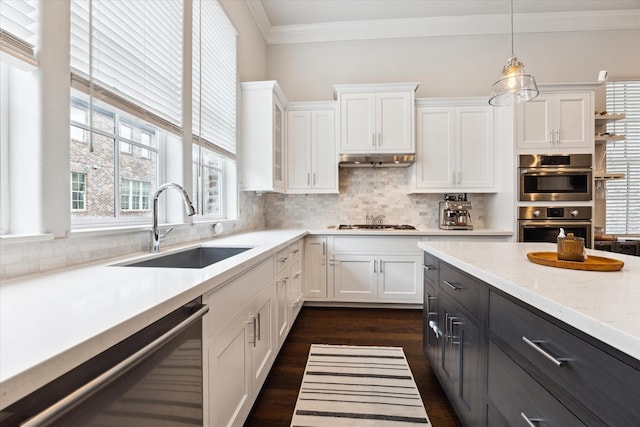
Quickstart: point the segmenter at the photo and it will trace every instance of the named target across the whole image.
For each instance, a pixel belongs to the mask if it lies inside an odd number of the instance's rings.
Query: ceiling
[[[272,44],[310,42],[353,39],[408,37],[439,35],[502,33],[509,31],[510,0],[245,0],[268,43]],[[590,29],[631,28],[640,28],[640,0],[514,0],[514,23],[521,32],[566,31]]]

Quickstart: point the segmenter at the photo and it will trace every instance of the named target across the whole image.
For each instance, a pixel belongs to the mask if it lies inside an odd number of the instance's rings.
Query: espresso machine
[[[470,211],[472,207],[471,202],[467,201],[467,195],[466,194],[450,195],[445,193],[445,199],[446,200],[439,202],[439,228],[447,230],[472,230],[471,218]]]

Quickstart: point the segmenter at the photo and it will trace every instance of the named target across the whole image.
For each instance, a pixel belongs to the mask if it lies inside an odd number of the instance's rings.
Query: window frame
[[[608,112],[613,114],[624,113],[626,118],[607,123],[607,132],[614,134],[624,134],[624,139],[620,141],[607,141],[605,148],[607,164],[606,169],[608,173],[623,174],[624,178],[607,181],[605,206],[606,232],[610,234],[623,235],[640,235],[640,213],[635,209],[640,203],[640,80],[622,80],[606,82],[606,107]]]
[[[132,217],[127,216],[122,213],[145,212],[150,212],[150,209],[122,209],[121,204],[122,197],[121,190],[121,183],[124,178],[130,181],[136,181],[120,174],[121,155],[135,156],[134,152],[130,154],[120,149],[124,145],[140,148],[141,152],[146,151],[149,155],[139,157],[150,160],[151,152],[156,153],[155,172],[155,182],[150,182],[149,200],[151,196],[151,189],[156,188],[165,180],[165,169],[164,165],[166,152],[163,134],[165,130],[158,128],[103,102],[99,102],[99,105],[93,104],[94,112],[109,115],[114,124],[113,133],[93,127],[93,129],[88,124],[72,121],[70,125],[85,130],[89,136],[87,144],[93,134],[105,137],[113,141],[113,165],[114,170],[113,183],[114,187],[113,198],[113,216],[74,217],[72,212],[88,212],[75,210],[70,212],[71,218],[72,230],[77,231],[89,228],[111,228],[128,227],[134,225],[149,225],[152,221],[152,215]],[[153,135],[152,140],[156,146],[148,145],[120,136],[120,127],[122,123],[134,131],[138,130],[143,133]],[[89,108],[89,102],[83,98],[86,94],[72,89],[71,106]],[[77,141],[69,139],[71,146]],[[164,212],[160,212],[160,219],[164,218]]]
[[[87,173],[77,172],[71,171],[71,212],[86,212],[87,206],[86,194],[87,184]],[[83,208],[74,208],[74,204],[75,200],[74,197],[74,193],[82,193],[82,202]],[[82,183],[83,189],[81,190],[74,189],[74,184],[81,183],[73,178],[76,176],[82,176],[83,178]]]

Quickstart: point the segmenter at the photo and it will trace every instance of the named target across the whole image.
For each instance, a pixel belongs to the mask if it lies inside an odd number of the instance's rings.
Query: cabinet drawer
[[[424,279],[432,283],[436,283],[437,277],[437,268],[438,264],[437,259],[432,255],[424,252],[423,259],[423,265]]]
[[[272,283],[274,276],[274,258],[271,256],[242,275],[210,293],[205,296],[205,300],[210,308],[208,315],[208,320],[204,322],[204,332],[206,337],[214,332],[235,314],[239,312],[248,301],[255,295],[262,290],[265,285]]]
[[[488,395],[489,399],[489,426],[526,426],[525,417],[532,421],[534,425],[538,425],[534,420],[539,419],[544,421],[544,425],[569,427],[574,426],[585,426],[580,420],[493,343],[489,343]]]
[[[402,237],[389,236],[385,237],[335,237],[333,247],[334,253],[365,253],[369,254],[394,253],[399,253],[420,254],[420,250],[417,245],[419,239],[416,237]]]
[[[289,247],[288,247],[284,249],[283,249],[278,252],[277,252],[275,260],[276,260],[276,271],[279,273],[287,266],[290,258]]]
[[[487,289],[486,285],[482,282],[465,274],[444,262],[439,262],[439,289],[450,296],[457,301],[475,317],[480,319],[482,308],[486,300],[486,293]]]
[[[640,400],[640,371],[623,362],[566,330],[496,293],[490,292],[489,326],[493,337],[506,344],[505,351],[513,353],[533,366],[539,381],[554,382],[566,391],[606,424],[618,426],[640,426],[640,414],[637,405]]]
[[[302,247],[302,240],[299,240],[295,242],[291,244],[290,244],[288,248],[289,256],[292,260],[300,256],[301,251]]]

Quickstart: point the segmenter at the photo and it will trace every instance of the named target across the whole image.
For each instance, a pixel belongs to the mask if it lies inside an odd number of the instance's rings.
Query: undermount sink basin
[[[182,251],[126,264],[120,264],[121,266],[136,267],[176,268],[187,268],[198,269],[203,268],[251,249],[248,247],[198,247]]]

